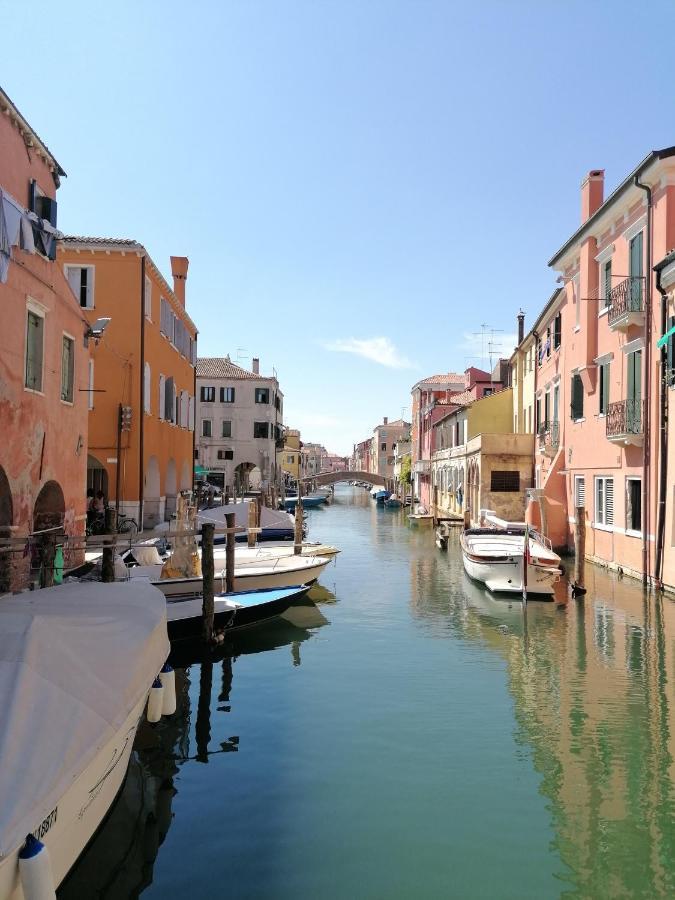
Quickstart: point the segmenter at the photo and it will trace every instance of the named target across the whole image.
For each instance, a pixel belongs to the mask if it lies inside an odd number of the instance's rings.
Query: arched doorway
[[[11,535],[11,527],[13,520],[13,504],[9,482],[3,469],[0,465],[0,539],[8,539]],[[9,591],[11,586],[12,555],[8,552],[1,552],[0,557],[0,594]]]
[[[170,458],[168,462],[165,483],[165,505],[164,516],[165,520],[169,521],[176,510],[177,480],[176,464],[174,459]]]
[[[107,502],[109,500],[108,483],[108,475],[107,471],[100,461],[94,456],[88,453],[87,462],[87,489],[93,490],[95,495],[99,490],[102,491]]]
[[[247,462],[239,464],[235,469],[234,477],[235,487],[235,492],[239,495],[252,490],[259,490],[262,482],[262,474],[260,468],[253,463]]]
[[[144,479],[143,528],[154,528],[160,521],[160,472],[157,458],[153,455],[148,459]]]
[[[186,459],[183,463],[181,475],[180,487],[180,491],[191,490],[192,486],[192,482],[189,463]]]
[[[65,515],[65,502],[62,490],[58,482],[52,480],[45,483],[39,493],[34,505],[33,518],[33,532],[62,529]]]

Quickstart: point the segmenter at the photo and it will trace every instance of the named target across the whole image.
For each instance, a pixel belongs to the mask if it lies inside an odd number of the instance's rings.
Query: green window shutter
[[[610,371],[610,364],[608,363],[603,366],[603,410],[605,414],[608,412],[609,400]]]
[[[42,391],[43,365],[43,349],[44,321],[42,317],[33,312],[29,311],[27,317],[26,354],[25,386],[33,390]]]
[[[629,274],[632,280],[630,287],[630,295],[633,302],[632,309],[641,309],[643,290],[642,280],[643,270],[643,232],[639,232],[630,242],[629,253]]]
[[[579,374],[572,375],[571,384],[571,417],[573,420],[583,418],[583,383]]]
[[[611,259],[604,264],[604,289],[605,305],[609,307],[610,303],[611,279],[612,263]]]
[[[674,361],[674,340],[675,336],[671,335],[668,339],[667,346],[666,379],[666,383],[669,387],[675,384],[675,380],[673,371]],[[675,326],[675,315],[668,318],[668,331]]]

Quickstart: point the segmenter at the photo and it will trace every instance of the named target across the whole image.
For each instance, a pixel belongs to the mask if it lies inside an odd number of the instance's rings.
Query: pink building
[[[352,460],[350,467],[353,471],[371,472],[371,455],[372,437],[365,440],[354,445]]]
[[[603,195],[604,171],[591,171],[581,186],[581,225],[549,262],[563,284],[537,322],[537,367],[538,449],[535,465],[553,541],[574,544],[574,507],[585,507],[587,557],[647,580],[660,580],[664,557],[670,562],[672,538],[665,539],[666,504],[658,506],[659,489],[666,462],[658,459],[662,393],[668,393],[655,344],[665,328],[670,303],[661,304],[653,268],[675,244],[675,147],[650,153],[605,201]],[[673,565],[662,577],[669,586],[675,585]]]
[[[88,355],[85,345],[87,322],[60,266],[56,262],[56,190],[64,173],[52,154],[5,94],[0,89],[0,307],[3,313],[0,334],[0,418],[4,435],[0,445],[0,535],[24,536],[34,532],[84,534],[85,527],[88,403],[92,399]],[[26,584],[30,557],[15,557],[11,566],[7,554],[0,554],[0,591]]]

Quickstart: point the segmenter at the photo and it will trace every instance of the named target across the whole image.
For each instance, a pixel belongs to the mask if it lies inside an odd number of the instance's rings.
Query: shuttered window
[[[666,382],[669,387],[675,385],[675,374],[674,370],[675,366],[675,335],[672,335],[668,338],[667,347],[666,378]],[[675,315],[668,318],[668,331],[675,326]]]
[[[614,518],[613,513],[614,485],[613,478],[609,478],[602,476],[595,477],[595,524],[603,526],[612,526]]]
[[[608,410],[609,400],[609,362],[599,365],[599,415],[606,415]]]
[[[164,417],[166,421],[173,422],[175,421],[175,389],[173,377],[168,377],[165,382],[164,413]]]
[[[561,318],[561,314],[559,311],[554,320],[553,333],[553,345],[554,349],[558,349],[561,345],[562,325]]]
[[[145,315],[148,319],[152,320],[152,283],[150,278],[146,276],[144,290],[144,309]]]
[[[226,420],[222,420],[222,438],[230,438],[232,435],[231,421]]]
[[[74,340],[68,336],[64,335],[62,339],[61,390],[61,400],[69,403],[73,403],[74,391]]]
[[[212,423],[210,419],[202,419],[202,437],[212,437]]]
[[[585,476],[575,476],[575,507],[585,507]]]
[[[605,306],[609,306],[611,301],[610,299],[612,271],[612,262],[610,258],[603,264],[602,271],[602,287]]]
[[[200,402],[215,402],[215,386],[202,386],[200,389]]]
[[[81,307],[90,309],[94,307],[94,266],[78,266],[66,265],[65,271],[70,287],[78,300]]]
[[[43,377],[44,331],[44,318],[30,309],[27,314],[27,323],[25,373],[25,387],[35,391],[42,391]]]
[[[146,361],[144,368],[144,412],[147,414],[151,414],[151,366]]]
[[[583,385],[581,377],[577,372],[571,377],[571,419],[576,420],[583,418],[584,410],[584,396]]]
[[[220,403],[234,403],[235,399],[235,387],[220,387]]]
[[[165,379],[163,374],[159,374],[159,391],[158,414],[159,419],[162,420],[164,419],[165,409]]]

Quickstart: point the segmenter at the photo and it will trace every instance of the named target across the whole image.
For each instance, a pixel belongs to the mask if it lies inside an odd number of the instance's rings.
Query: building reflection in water
[[[300,647],[313,633],[309,630],[328,623],[318,609],[303,609],[299,614],[303,627],[282,619],[269,623],[266,627],[235,635],[215,652],[196,659],[194,649],[186,648],[172,651],[171,663],[176,667],[177,712],[171,718],[163,718],[155,727],[144,723],[140,727],[124,785],[103,825],[58,892],[58,900],[81,900],[86,897],[122,900],[137,896],[153,881],[153,866],[173,820],[172,803],[177,792],[176,778],[181,766],[190,760],[206,764],[213,754],[236,752],[239,748],[239,737],[235,734],[211,747],[211,722],[213,714],[229,713],[234,664],[238,657],[289,646],[291,665],[301,665]],[[190,734],[191,712],[190,691],[191,679],[199,682],[193,749]],[[220,678],[219,693],[212,701],[214,676]]]
[[[555,603],[529,602],[524,616],[521,603],[497,598],[456,570],[462,558],[449,559],[440,554],[434,558],[411,560],[412,614],[440,634],[442,605],[446,626],[459,636],[485,645],[506,660],[509,688],[514,701],[517,743],[529,754],[541,778],[541,791],[547,798],[556,838],[555,850],[563,864],[559,875],[563,897],[610,897],[675,896],[675,773],[673,735],[675,720],[672,686],[675,682],[675,600],[644,595],[640,585],[589,565],[587,569],[588,593],[584,599],[566,601],[567,584],[560,584]],[[439,589],[460,582],[461,590],[445,589],[439,601]],[[455,572],[447,583],[449,568]]]

